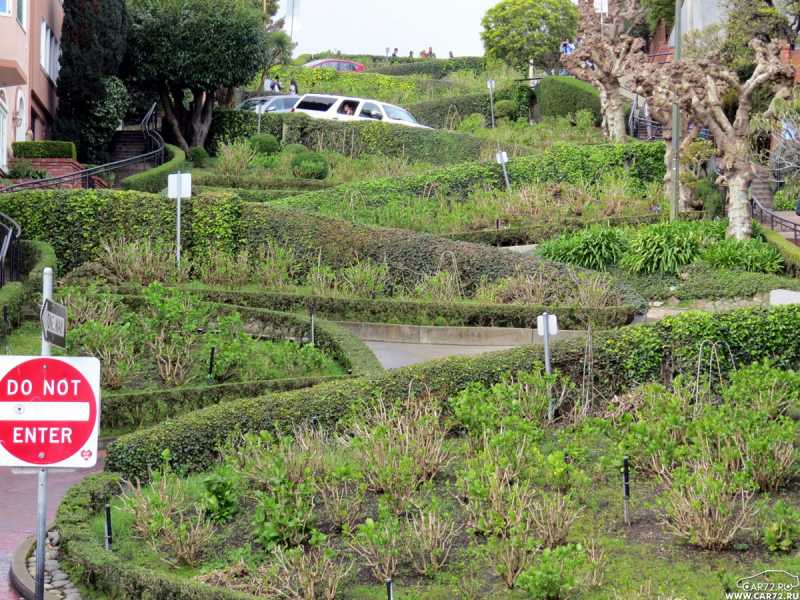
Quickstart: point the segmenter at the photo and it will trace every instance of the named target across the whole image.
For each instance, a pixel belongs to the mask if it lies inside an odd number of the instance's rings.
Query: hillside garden
[[[249,598],[384,598],[391,578],[397,599],[565,598],[671,599],[717,597],[740,579],[769,569],[797,572],[800,531],[797,437],[800,414],[800,311],[796,305],[688,313],[637,326],[652,301],[751,298],[777,287],[800,290],[798,248],[759,226],[750,241],[726,240],[718,191],[706,180],[701,210],[667,223],[663,143],[603,144],[596,96],[567,78],[544,79],[535,93],[544,119],[528,125],[530,89],[513,81],[521,74],[483,60],[401,61],[387,65],[376,59],[359,75],[284,66],[273,69],[305,90],[344,93],[401,103],[436,132],[380,123],[332,123],[289,114],[262,117],[238,111],[216,111],[203,148],[169,149],[168,164],[124,182],[126,190],[53,190],[0,195],[0,211],[14,218],[60,272],[56,295],[71,311],[70,355],[98,356],[103,364],[103,436],[119,435],[107,450],[105,469],[70,490],[57,515],[66,567],[88,594],[117,598],[229,600]],[[365,343],[331,320],[430,326],[533,328],[542,311],[557,314],[560,328],[586,331],[580,338],[552,344],[552,375],[545,374],[543,348],[534,345],[472,357],[453,357],[385,372]],[[176,203],[164,194],[167,173],[191,170],[195,193],[182,201],[181,266],[175,264]],[[632,471],[631,523],[623,520],[621,467],[627,455]],[[488,127],[485,78],[498,80],[498,127]],[[36,331],[24,323],[8,338],[13,351],[34,346]],[[115,552],[103,549],[104,503],[111,503]],[[509,153],[510,191],[493,155],[502,149]],[[522,255],[505,246],[535,245]]]

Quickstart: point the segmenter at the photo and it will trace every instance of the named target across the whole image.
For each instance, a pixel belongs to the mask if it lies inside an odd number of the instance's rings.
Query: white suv
[[[411,114],[401,107],[374,100],[341,96],[318,94],[307,94],[301,97],[291,112],[305,113],[311,117],[343,121],[352,121],[375,120],[405,125],[413,127],[433,129],[417,122]]]

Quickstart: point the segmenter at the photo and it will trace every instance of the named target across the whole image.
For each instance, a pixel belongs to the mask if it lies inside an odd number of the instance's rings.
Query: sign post
[[[546,312],[537,317],[537,330],[539,335],[543,336],[544,340],[545,365],[547,374],[550,375],[552,374],[549,342],[550,334],[558,334],[558,327],[557,316]],[[548,394],[550,397],[548,408],[548,420],[552,420],[554,408],[553,403],[552,392],[548,385]]]
[[[495,118],[493,96],[493,91],[495,87],[495,80],[491,79],[487,81],[487,86],[490,92],[491,119],[493,129],[495,126]]]
[[[176,256],[177,266],[180,271],[181,265],[181,199],[191,197],[191,173],[182,173],[179,171],[175,174],[168,175],[168,198],[177,198],[177,225]]]
[[[507,170],[508,155],[505,151],[501,151],[496,154],[496,157],[498,164],[501,164],[503,171],[508,193],[511,194],[510,182]]]
[[[38,473],[35,600],[44,600],[47,477],[49,469],[70,470],[95,466],[97,457],[100,405],[100,362],[94,357],[51,358],[51,344],[66,343],[66,309],[52,300],[53,270],[45,267],[43,275],[43,292],[41,357],[21,356],[0,356],[0,466],[11,466],[14,473]]]

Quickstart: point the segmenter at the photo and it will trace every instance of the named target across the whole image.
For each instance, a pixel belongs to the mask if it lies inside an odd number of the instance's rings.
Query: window
[[[366,102],[363,105],[359,114],[360,117],[372,118],[375,119],[382,120],[383,115],[378,105],[374,103]]]
[[[328,110],[338,100],[335,98],[316,96],[308,96],[294,108],[305,110],[321,111],[323,112]]]
[[[17,7],[16,18],[23,30],[27,31],[27,14],[28,0],[17,0]],[[5,0],[6,2],[10,3],[11,0]]]
[[[11,4],[12,0],[0,0],[0,16],[11,16]]]
[[[43,17],[41,22],[40,59],[40,63],[43,70],[54,83],[57,81],[59,68],[59,61],[61,49],[58,40]]]

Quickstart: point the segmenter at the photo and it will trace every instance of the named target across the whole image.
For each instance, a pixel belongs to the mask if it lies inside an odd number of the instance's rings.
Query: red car
[[[351,61],[336,59],[319,59],[307,63],[302,66],[309,68],[332,68],[341,72],[364,72],[364,65]]]

